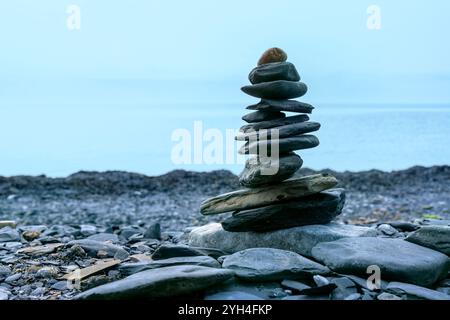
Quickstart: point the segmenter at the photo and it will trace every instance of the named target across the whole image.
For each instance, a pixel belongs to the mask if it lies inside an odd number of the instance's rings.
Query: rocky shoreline
[[[323,245],[300,252],[287,251],[283,248],[267,250],[238,248],[242,251],[232,254],[219,248],[207,248],[189,233],[193,227],[215,222],[216,217],[199,215],[200,203],[209,197],[239,188],[238,177],[227,171],[200,173],[177,170],[164,175],[155,177],[123,172],[80,172],[65,178],[32,177],[22,176],[0,178],[0,299],[56,299],[124,297],[135,297],[143,293],[122,291],[116,297],[115,290],[150,279],[160,279],[156,282],[146,283],[148,290],[161,293],[149,297],[168,297],[160,289],[168,274],[179,273],[183,288],[190,289],[176,293],[181,296],[194,292],[199,299],[257,299],[404,299],[409,298],[434,299],[445,298],[449,293],[449,279],[442,279],[442,257],[435,258],[433,285],[426,278],[415,284],[407,276],[391,277],[384,287],[373,292],[364,287],[365,280],[362,276],[345,274],[345,262],[332,255],[332,250],[359,247],[358,254],[371,253],[363,241],[354,244],[352,238],[337,237],[333,249]],[[340,181],[338,187],[346,188],[347,198],[342,214],[330,225],[323,226],[322,234],[328,237],[329,229],[338,235],[344,231],[334,230],[345,224],[358,234],[357,238],[375,237],[394,242],[410,236],[409,245],[420,251],[428,233],[424,225],[447,226],[450,219],[450,204],[448,200],[449,166],[437,166],[429,168],[415,167],[403,171],[385,172],[375,170],[354,173],[300,169],[296,177],[320,173],[330,173]],[[262,257],[269,259],[284,257],[291,262],[267,273],[269,268],[255,270],[256,280],[248,281],[248,262]],[[291,267],[301,260],[306,270]],[[409,235],[418,228],[424,231],[416,237]],[[203,287],[204,281],[216,284],[212,287]],[[197,280],[193,281],[186,273],[194,273]],[[364,232],[358,233],[355,228],[364,228]],[[81,294],[90,288],[95,292]],[[104,283],[114,288],[103,288]],[[97,291],[106,290],[103,296]],[[231,269],[237,276],[232,278]]]
[[[240,188],[237,176],[228,171],[196,172],[176,170],[166,174],[152,177],[140,174],[116,171],[102,172],[79,172],[64,178],[52,178],[44,176],[26,176],[0,177],[0,220],[8,219],[17,221],[21,224],[41,224],[52,225],[57,221],[62,224],[93,224],[105,227],[154,222],[159,222],[164,230],[181,231],[190,226],[199,226],[209,222],[216,222],[215,218],[198,215],[201,202],[212,196]],[[347,189],[347,199],[342,214],[336,219],[345,223],[369,225],[392,220],[410,220],[430,217],[450,219],[450,207],[448,195],[448,186],[450,179],[450,166],[421,167],[417,166],[405,170],[386,172],[375,170],[359,172],[338,172],[331,170],[318,171],[302,168],[296,173],[295,177],[328,172],[339,180],[338,187]]]

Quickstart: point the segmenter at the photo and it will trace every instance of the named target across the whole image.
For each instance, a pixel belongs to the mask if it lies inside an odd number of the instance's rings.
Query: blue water
[[[181,127],[193,131],[194,120],[202,120],[204,130],[211,128],[226,129],[237,129],[244,123],[240,118],[245,112],[245,103],[239,105],[232,103],[200,105],[192,103],[178,104],[138,105],[121,104],[109,105],[52,105],[28,106],[14,105],[0,107],[0,175],[8,176],[20,174],[58,176],[64,176],[80,170],[123,170],[155,175],[178,169],[205,171],[216,169],[227,169],[237,173],[242,169],[242,164],[197,164],[179,165],[172,162],[171,151],[175,143],[171,139],[172,131]],[[426,105],[415,106],[393,105],[363,106],[321,105],[316,108],[310,120],[320,122],[323,126],[317,134],[321,143],[319,147],[298,152],[304,160],[304,166],[316,169],[326,168],[356,171],[371,169],[391,170],[404,169],[414,165],[432,166],[450,163],[450,106]]]

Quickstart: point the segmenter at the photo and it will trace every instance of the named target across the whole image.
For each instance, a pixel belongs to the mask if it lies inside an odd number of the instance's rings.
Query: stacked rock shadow
[[[319,130],[320,123],[309,121],[309,115],[315,108],[309,104],[294,100],[304,95],[307,91],[307,86],[302,82],[295,66],[287,61],[287,56],[281,49],[273,48],[266,51],[259,60],[258,66],[249,73],[250,85],[242,87],[242,91],[262,100],[246,108],[254,111],[241,117],[248,124],[241,127],[236,139],[245,142],[238,153],[251,155],[239,177],[240,184],[245,188],[208,199],[201,204],[201,214],[208,215],[232,212],[232,216],[221,222],[224,230],[237,232],[252,231],[268,231],[312,224],[326,224],[341,213],[345,200],[345,193],[343,189],[332,189],[339,183],[332,175],[320,174],[291,179],[303,164],[303,159],[293,151],[317,147],[320,141],[312,132]],[[287,117],[286,112],[295,113]]]

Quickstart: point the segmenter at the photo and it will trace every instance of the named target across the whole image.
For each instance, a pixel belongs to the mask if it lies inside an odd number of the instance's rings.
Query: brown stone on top
[[[283,62],[287,60],[287,54],[281,49],[276,47],[268,49],[264,52],[258,61],[257,65],[259,66],[265,64],[275,62]]]

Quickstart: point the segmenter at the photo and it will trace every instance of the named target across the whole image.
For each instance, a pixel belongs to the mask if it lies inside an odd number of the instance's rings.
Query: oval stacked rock
[[[234,191],[208,199],[201,204],[201,214],[208,215],[231,212],[231,216],[221,222],[225,230],[235,232],[264,232],[304,225],[328,223],[341,213],[345,200],[345,190],[336,187],[338,181],[328,174],[319,174],[297,178],[292,178],[303,165],[303,159],[294,151],[317,147],[320,141],[313,133],[319,130],[320,124],[309,120],[314,107],[310,104],[294,100],[306,94],[307,86],[303,83],[295,65],[287,61],[287,54],[279,48],[272,48],[263,53],[258,62],[258,66],[251,71],[248,78],[251,84],[241,88],[246,94],[261,99],[246,108],[252,111],[241,118],[248,123],[241,127],[235,139],[245,142],[238,152],[250,156],[239,178],[239,182],[245,189]]]

